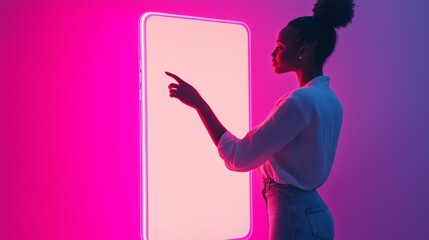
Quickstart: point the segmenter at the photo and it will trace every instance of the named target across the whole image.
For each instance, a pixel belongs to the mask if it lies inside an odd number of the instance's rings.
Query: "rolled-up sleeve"
[[[251,130],[241,139],[238,138],[227,130],[221,137],[217,145],[218,151],[220,156],[224,161],[226,167],[230,170],[240,172],[244,172],[249,171],[258,167],[264,163],[273,155],[284,147],[298,135],[305,126],[306,121],[301,107],[293,97],[288,97],[274,108],[264,121]]]

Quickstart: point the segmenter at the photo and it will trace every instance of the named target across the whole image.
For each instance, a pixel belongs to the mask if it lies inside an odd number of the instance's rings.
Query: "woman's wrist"
[[[216,146],[218,145],[218,142],[225,131],[227,131],[226,129],[218,119],[208,104],[203,100],[201,100],[195,107],[198,113],[208,132]]]

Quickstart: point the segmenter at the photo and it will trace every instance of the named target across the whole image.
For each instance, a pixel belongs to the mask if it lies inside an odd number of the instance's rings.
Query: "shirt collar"
[[[316,77],[311,80],[308,82],[303,86],[301,87],[307,87],[315,85],[329,85],[330,79],[330,78],[331,77],[322,75],[317,77]]]

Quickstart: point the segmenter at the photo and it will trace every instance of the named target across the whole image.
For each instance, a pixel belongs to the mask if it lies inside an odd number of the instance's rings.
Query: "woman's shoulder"
[[[302,108],[307,104],[308,100],[306,100],[306,93],[299,89],[295,89],[285,94],[277,101],[276,106],[278,108],[286,108],[292,105],[296,105]]]
[[[309,89],[303,88],[298,88],[291,91],[286,98],[289,98],[299,102],[299,103],[303,103],[307,101],[310,98],[311,94],[311,92],[307,90]]]
[[[288,98],[293,98],[298,105],[303,109],[310,111],[317,109],[319,110],[328,108],[332,110],[332,109],[336,109],[341,112],[342,108],[341,103],[335,93],[329,88],[315,88],[307,87],[305,88],[299,88],[294,90],[289,94]]]
[[[308,87],[304,87],[302,88],[297,88],[293,90],[282,96],[279,100],[276,105],[279,105],[290,102],[294,102],[302,108],[313,108],[319,101],[323,101],[324,95],[323,97],[324,94],[319,91],[319,90]]]

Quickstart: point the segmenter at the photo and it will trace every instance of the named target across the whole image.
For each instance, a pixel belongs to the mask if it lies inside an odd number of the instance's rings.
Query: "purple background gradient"
[[[0,240],[40,239],[139,239],[140,229],[139,135],[138,22],[141,13],[152,11],[233,20],[245,22],[251,29],[253,124],[257,124],[263,120],[279,97],[286,92],[299,86],[294,74],[276,75],[271,65],[271,57],[278,31],[296,16],[310,15],[314,0],[180,1],[60,1],[24,1],[0,0]],[[330,178],[319,190],[333,214],[337,240],[380,239],[425,239],[429,234],[427,223],[429,195],[429,183],[427,176],[429,154],[428,135],[429,109],[426,96],[429,83],[424,76],[428,75],[429,34],[427,9],[429,2],[420,0],[400,1],[367,0],[358,2],[353,23],[340,31],[336,50],[327,63],[323,73],[331,77],[331,84],[344,106],[344,121],[335,163]],[[255,225],[253,239],[265,240],[268,232],[265,204],[260,193],[262,185],[255,173],[254,206]]]

